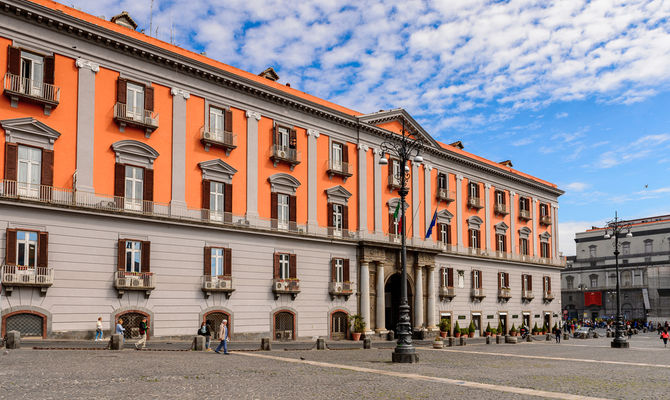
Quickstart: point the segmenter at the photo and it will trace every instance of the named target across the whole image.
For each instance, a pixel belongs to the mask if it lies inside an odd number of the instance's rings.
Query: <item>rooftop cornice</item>
[[[361,121],[357,115],[351,115],[260,83],[157,46],[41,5],[25,0],[0,1],[0,11],[9,16],[15,18],[88,41],[159,65],[163,65],[176,71],[225,86],[231,89],[264,99],[271,102],[296,109],[353,129],[359,128],[368,133],[384,139],[398,140],[398,134]],[[482,171],[538,190],[554,196],[559,196],[563,194],[562,190],[504,170],[480,161],[436,147],[423,146],[424,152],[464,166]]]

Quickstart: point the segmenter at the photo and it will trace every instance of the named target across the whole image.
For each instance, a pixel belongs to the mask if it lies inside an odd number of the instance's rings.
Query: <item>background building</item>
[[[625,319],[645,319],[662,322],[670,319],[670,215],[623,221],[632,225],[632,238],[619,238],[620,247],[619,264],[622,312]],[[614,249],[614,239],[604,239],[605,228],[594,227],[586,232],[577,233],[575,238],[577,255],[573,257],[568,257],[566,269],[562,273],[562,303],[569,318],[610,318],[616,315],[616,279]]]
[[[510,162],[498,163],[467,153],[459,142],[449,145],[436,141],[403,109],[363,114],[281,85],[271,67],[257,76],[134,31],[136,25],[126,13],[107,21],[47,0],[0,2],[0,57],[0,71],[5,78],[0,108],[2,183],[0,187],[0,249],[5,254],[2,277],[2,327],[40,336],[88,336],[99,315],[111,330],[115,319],[123,316],[130,335],[142,317],[150,318],[150,336],[191,335],[202,320],[228,319],[234,338],[269,336],[278,339],[319,336],[347,337],[349,315],[360,312],[370,331],[381,335],[396,326],[399,297],[399,228],[404,224],[408,237],[409,289],[414,329],[434,329],[442,316],[467,327],[472,320],[480,334],[487,325],[552,324],[562,308],[556,294],[562,265],[557,246],[557,199],[563,192],[553,184],[512,169]],[[393,215],[398,208],[399,162],[391,159],[386,167],[379,164],[381,142],[397,139],[403,128],[424,142],[423,163],[408,165],[409,191],[405,224]],[[430,238],[424,236],[436,211],[437,224]]]

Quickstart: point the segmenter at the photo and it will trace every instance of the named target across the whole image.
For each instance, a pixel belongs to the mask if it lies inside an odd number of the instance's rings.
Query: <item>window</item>
[[[288,148],[290,144],[290,130],[286,127],[281,126],[277,127],[277,145],[281,147]]]
[[[224,194],[225,184],[223,183],[213,181],[209,183],[210,189],[210,201],[209,205],[210,215],[210,219],[221,220],[224,212],[225,212],[225,192]]]
[[[41,177],[42,171],[42,166],[41,162],[42,158],[42,149],[18,145],[18,194],[23,196],[38,197],[40,192]]]
[[[390,222],[390,234],[396,235],[400,235],[401,233],[402,228],[401,219],[402,218],[399,214],[397,218],[394,218],[392,214],[389,216]]]
[[[648,239],[644,241],[644,252],[647,253],[651,253],[652,251],[653,241],[650,239]]]
[[[545,217],[549,216],[548,207],[548,205],[546,204],[541,203],[540,206],[540,215],[541,217]]]
[[[438,240],[443,243],[447,244],[451,244],[451,239],[450,226],[449,224],[439,223],[438,226]]]
[[[447,189],[447,175],[443,173],[438,173],[437,180],[438,189]]]
[[[469,244],[470,248],[480,248],[480,231],[475,229],[469,229]]]
[[[597,288],[598,286],[598,275],[594,274],[590,275],[590,285],[591,289]]]
[[[131,210],[142,210],[144,186],[144,169],[142,168],[130,166],[125,166],[125,208]]]
[[[458,287],[460,288],[464,288],[464,271],[462,270],[458,270]]]
[[[496,251],[505,252],[507,251],[506,246],[506,235],[502,234],[496,234]]]
[[[545,242],[541,242],[540,245],[540,256],[543,258],[549,258],[549,243]]]
[[[574,277],[572,276],[567,276],[566,279],[567,289],[574,289]]]
[[[344,282],[344,260],[342,259],[335,259],[334,262],[334,276],[335,282],[341,283]]]
[[[519,207],[521,211],[529,212],[530,208],[530,199],[522,197],[520,197],[519,202]]]
[[[532,291],[532,275],[524,274],[522,276],[522,290],[525,291]]]
[[[278,227],[282,229],[288,229],[289,217],[290,219],[289,210],[289,195],[283,194],[277,194],[277,213]]]
[[[631,286],[632,282],[632,275],[631,271],[623,271],[622,274],[622,285],[626,287]]]
[[[224,275],[224,248],[211,248],[211,257],[210,261],[211,267],[211,275],[215,276],[219,276]]]
[[[500,288],[509,289],[509,273],[501,272],[499,274],[499,280]]]
[[[475,289],[481,289],[482,285],[482,272],[479,270],[473,270],[472,273],[472,288]]]
[[[16,265],[30,267],[35,267],[37,260],[38,238],[38,232],[22,231],[16,231],[16,238],[17,245],[16,250]]]
[[[225,113],[222,109],[214,107],[209,107],[209,126],[210,132],[220,134],[224,132],[224,126],[225,128],[224,122],[225,116],[224,118]]]
[[[44,57],[32,53],[21,51],[21,71],[20,75],[22,79],[22,83],[21,86],[24,92],[33,96],[42,97],[42,88],[44,81]]]
[[[589,257],[591,258],[595,258],[596,256],[596,251],[597,247],[595,245],[591,245],[590,247],[589,245]]]
[[[453,288],[453,268],[442,268],[441,287]],[[463,271],[459,271],[459,273],[461,272]]]
[[[333,210],[333,214],[332,216],[333,222],[332,226],[336,232],[341,232],[343,228],[343,206],[339,204],[333,204],[332,206]]]
[[[289,279],[290,277],[290,255],[285,253],[281,253],[283,254],[279,254],[279,278],[282,279]]]
[[[232,252],[230,248],[212,247],[205,247],[204,270],[203,272],[205,276],[210,276],[217,277],[224,276],[231,277],[232,257]]]
[[[529,255],[529,252],[528,239],[524,238],[520,238],[520,242],[519,244],[520,250],[520,254],[525,255]]]
[[[335,142],[332,143],[331,156],[332,164],[333,168],[341,169],[343,160],[343,148],[342,144]]]
[[[551,278],[547,276],[544,276],[543,279],[543,290],[544,294],[550,294],[552,293],[551,288]]]
[[[499,205],[504,206],[506,203],[506,199],[505,192],[503,191],[499,191],[499,190],[495,192],[496,198],[496,204]]]
[[[144,107],[145,105],[144,92],[145,86],[137,84],[131,82],[127,82],[126,87],[126,117],[139,121],[142,121],[144,118]]]
[[[125,241],[125,268],[126,272],[133,272],[137,273],[141,272],[142,262],[141,264],[142,254],[142,242],[138,241],[129,241]]]
[[[390,170],[392,182],[394,185],[399,186],[401,182],[401,166],[399,160],[393,159],[392,158],[391,163]]]
[[[629,255],[630,253],[630,244],[629,242],[626,242],[622,243],[622,254],[625,255]]]

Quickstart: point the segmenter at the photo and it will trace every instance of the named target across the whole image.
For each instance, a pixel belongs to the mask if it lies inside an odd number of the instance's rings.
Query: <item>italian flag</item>
[[[393,217],[396,220],[398,220],[398,217],[400,210],[401,201],[398,201],[397,204],[396,208],[394,212]],[[402,229],[402,221],[401,219],[398,223],[398,234],[400,234],[400,232]]]

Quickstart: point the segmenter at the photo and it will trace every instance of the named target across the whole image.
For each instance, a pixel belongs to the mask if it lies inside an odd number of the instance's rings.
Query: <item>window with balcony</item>
[[[551,278],[548,276],[543,276],[543,297],[545,301],[546,302],[550,302],[554,297],[552,292],[551,283]]]
[[[437,188],[440,189],[448,189],[448,185],[447,176],[445,173],[438,173],[437,178]]]
[[[141,211],[143,204],[144,182],[144,169],[142,168],[131,166],[125,166],[125,177],[124,182],[125,192],[124,190],[125,208],[128,210],[132,210]]]
[[[598,275],[594,274],[593,274],[589,276],[590,281],[590,285],[591,289],[594,289],[598,287]]]
[[[402,211],[400,208],[400,198],[391,198],[387,203],[389,215],[389,238],[392,243],[400,243],[400,237],[397,237],[402,234],[403,226]],[[405,202],[404,207],[406,213],[408,209],[409,204]]]
[[[153,187],[154,183],[153,162],[158,155],[156,151],[146,144],[131,140],[125,140],[114,143],[112,147],[116,154],[114,193],[116,205],[119,209],[130,211],[153,212]]]
[[[330,156],[328,161],[327,172],[330,178],[334,176],[341,176],[345,182],[347,178],[353,176],[348,160],[348,148],[346,144],[338,142],[331,141],[330,148]]]
[[[500,215],[506,215],[510,212],[507,206],[506,193],[501,190],[495,190],[495,197],[494,212]]]
[[[43,105],[45,114],[49,115],[51,110],[59,104],[60,89],[54,85],[55,71],[55,56],[46,56],[10,46],[8,50],[8,68],[4,82],[4,94],[11,99],[11,107],[18,107],[18,101],[20,100]]]
[[[502,234],[496,234],[496,251],[502,252],[506,252],[507,250],[507,244],[506,235]]]
[[[279,269],[278,278],[281,279],[288,279],[292,276],[290,276],[289,258],[290,259],[289,254],[279,254]]]
[[[39,197],[42,169],[42,149],[18,145],[18,192],[19,196],[35,197]]]
[[[142,246],[142,242],[138,241],[125,241],[125,271],[137,273],[141,272]]]
[[[232,179],[237,170],[218,158],[213,160],[205,161],[198,164],[202,171],[202,201],[203,219],[213,221],[222,222],[230,222],[232,218],[233,190]]]
[[[48,265],[48,232],[42,232],[11,229],[7,229],[6,233],[5,254],[5,260],[2,266],[2,283],[9,296],[14,286],[36,286],[42,288],[42,293],[45,293],[47,288],[53,283],[53,271]]]
[[[480,197],[480,184],[473,182],[468,183],[468,207],[478,209],[484,208],[483,207]]]
[[[350,192],[340,185],[333,187],[325,190],[327,197],[327,213],[328,231],[329,235],[337,236],[339,237],[348,236],[349,223],[349,216],[348,201],[351,196]]]
[[[532,275],[528,274],[522,274],[521,277],[522,296],[522,300],[527,301],[531,301],[534,297],[532,290],[533,290],[532,283]]]
[[[544,203],[540,203],[540,223],[544,225],[551,225],[551,216],[549,210],[549,205]]]
[[[629,269],[628,271],[623,271],[622,274],[622,286],[627,287],[631,286],[632,284],[632,273]]]
[[[297,133],[296,129],[281,125],[275,123],[273,134],[273,145],[271,153],[271,159],[273,162],[275,167],[280,162],[286,163],[290,166],[291,170],[300,163],[299,155],[297,151]]]
[[[449,203],[455,200],[455,193],[449,190],[448,185],[448,174],[439,172],[437,175],[437,190],[436,188],[437,199]]]
[[[204,263],[202,289],[207,298],[213,293],[224,293],[228,298],[234,290],[232,276],[232,252],[230,248],[205,246],[204,251]]]
[[[297,258],[295,254],[285,253],[274,253],[274,275],[273,290],[277,299],[280,294],[291,294],[293,299],[300,292],[299,286],[299,281],[297,278]]]
[[[567,289],[574,289],[574,277],[572,276],[568,276],[567,275],[566,280]]]
[[[201,130],[201,141],[205,147],[206,152],[212,146],[221,148],[225,150],[227,156],[236,146],[236,137],[233,133],[233,112],[224,108],[210,105],[208,107],[207,124]]]
[[[272,226],[277,229],[286,230],[297,230],[296,222],[297,212],[296,204],[297,202],[296,192],[300,182],[289,174],[279,173],[272,176],[268,179],[271,184],[271,212]]]
[[[540,245],[540,257],[545,258],[550,258],[549,243],[545,242],[541,242]]]
[[[396,159],[390,158],[388,165],[388,188],[392,191],[401,187],[401,179],[402,181],[401,173],[404,174],[401,167],[400,161]]]
[[[525,197],[520,197],[519,200],[519,219],[526,220],[526,221],[532,219],[531,213],[530,200],[529,198]]]
[[[147,297],[155,286],[153,275],[150,269],[150,242],[146,241],[130,239],[120,239],[118,242],[118,257],[117,270],[115,280],[115,286],[121,296],[125,290],[140,290],[145,291]]]
[[[114,111],[114,119],[119,125],[121,131],[123,132],[127,126],[144,130],[147,137],[158,128],[158,116],[154,111],[154,89],[151,87],[142,83],[130,81],[120,77],[117,82],[117,100]]]
[[[451,299],[455,296],[454,285],[453,268],[441,268],[440,272],[440,276],[439,297],[442,299]]]
[[[509,277],[509,273],[501,272],[500,271],[498,275],[499,277],[499,282],[500,288],[507,289],[509,289],[510,285]]]
[[[343,258],[331,258],[331,281],[329,287],[329,291],[332,300],[337,296],[345,296],[347,299],[353,292],[353,286],[350,280],[350,260]]]
[[[290,220],[291,215],[290,210],[291,209],[290,204],[291,196],[284,194],[277,194],[277,225],[279,229],[288,229],[288,225]]]
[[[472,270],[472,289],[481,289],[482,287],[482,271],[478,270]]]

